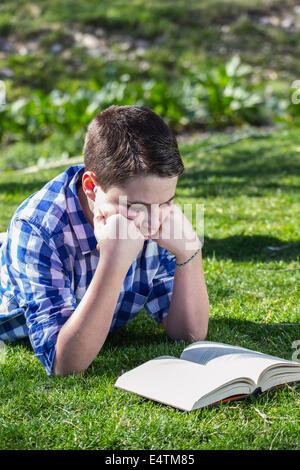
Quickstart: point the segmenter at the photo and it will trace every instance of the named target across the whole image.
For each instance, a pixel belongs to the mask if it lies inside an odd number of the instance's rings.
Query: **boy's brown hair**
[[[85,170],[94,172],[98,184],[105,190],[112,186],[124,186],[129,179],[136,175],[156,175],[162,177],[171,177],[180,176],[185,169],[178,148],[176,138],[164,121],[152,110],[144,106],[111,106],[96,115],[88,127],[83,150]]]

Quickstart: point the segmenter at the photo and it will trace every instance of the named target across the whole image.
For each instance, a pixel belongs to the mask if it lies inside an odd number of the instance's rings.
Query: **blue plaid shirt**
[[[28,336],[35,353],[45,368],[48,375],[52,373],[57,337],[60,329],[74,311],[84,295],[93,277],[100,255],[96,248],[97,242],[92,228],[88,222],[81,207],[77,194],[76,183],[84,171],[84,165],[70,167],[46,184],[43,188],[26,199],[15,212],[11,220],[0,249],[0,340],[11,341]],[[142,308],[159,323],[167,315],[172,295],[175,269],[175,261],[170,261],[170,253],[151,239],[145,241],[142,249],[130,267],[124,280],[113,316],[110,331],[114,331],[130,322]]]

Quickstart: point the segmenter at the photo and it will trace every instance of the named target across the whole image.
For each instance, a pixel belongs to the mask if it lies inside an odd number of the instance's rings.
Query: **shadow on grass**
[[[17,360],[11,361],[3,371],[3,377],[0,370],[0,391],[2,385],[23,394],[37,393],[44,406],[53,408],[53,403],[44,398],[53,395],[57,399],[57,394],[65,394],[68,400],[74,400],[73,395],[81,397],[81,393],[98,393],[99,386],[103,391],[105,404],[109,405],[119,391],[116,389],[112,390],[113,385],[121,373],[132,369],[156,357],[167,355],[179,357],[181,353],[188,343],[182,341],[178,342],[170,340],[162,328],[149,318],[146,312],[141,311],[137,318],[125,327],[109,335],[101,351],[84,374],[75,374],[64,377],[53,376],[47,376],[37,359],[33,361],[34,355],[29,340],[23,340],[18,343],[15,359],[25,350],[27,358],[21,367]],[[223,317],[210,319],[207,340],[222,343],[237,345],[290,360],[294,351],[292,345],[294,341],[300,339],[300,324],[285,323],[271,324],[265,324]],[[127,394],[118,394],[118,403],[126,402],[128,398]],[[245,406],[252,400],[250,396],[249,400],[244,400]],[[148,399],[143,399],[138,403],[142,403]],[[9,353],[14,355],[13,350]]]
[[[225,155],[222,163],[223,167],[222,169],[209,170],[205,168],[201,169],[201,160],[197,161],[197,165],[187,168],[180,178],[180,184],[189,187],[191,182],[200,182],[204,179],[215,177],[223,177],[242,178],[249,179],[250,183],[252,178],[278,177],[295,175],[298,176],[300,172],[300,163],[296,163],[294,159],[290,163],[280,156],[276,154],[273,159],[267,160],[262,158],[258,160],[255,152],[248,152],[245,159],[245,152],[243,151],[243,156],[238,152],[232,156]]]
[[[195,170],[197,165],[201,166],[201,161],[206,162],[206,167],[203,172],[208,175],[243,176],[250,177],[264,175],[299,175],[300,167],[300,161],[298,153],[298,149],[289,149],[290,144],[298,144],[298,136],[297,131],[293,132],[289,131],[285,134],[279,129],[273,128],[272,133],[265,135],[261,135],[259,139],[249,139],[223,145],[220,142],[220,148],[215,148],[204,145],[204,149],[201,145],[193,151],[184,150],[183,155],[195,164]],[[212,163],[216,160],[215,155],[218,155],[218,170],[207,168],[207,154],[214,155],[211,159]],[[218,136],[217,131],[213,135]],[[193,175],[198,175],[194,171]],[[184,178],[185,172],[181,178]]]
[[[174,341],[169,339],[163,329],[154,325],[146,325],[148,320],[141,311],[140,318],[140,325],[137,318],[126,327],[109,335],[103,348],[93,367],[93,374],[101,374],[105,373],[108,377],[117,373],[119,375],[122,369],[129,370],[149,360],[162,355],[168,355],[179,357],[181,353],[188,343],[183,341]],[[292,347],[293,341],[300,339],[300,324],[283,322],[284,323],[259,323],[243,320],[221,317],[221,318],[210,318],[207,340],[240,346],[291,360],[294,351]]]
[[[207,154],[200,146],[195,155],[185,152],[186,157],[190,159],[191,165],[186,167],[185,171],[179,180],[178,189],[178,195],[181,189],[194,188],[193,197],[225,196],[229,197],[233,195],[262,196],[265,190],[288,192],[296,192],[300,190],[300,185],[283,183],[282,178],[300,175],[300,160],[297,152],[292,149],[287,153],[289,142],[279,141],[274,134],[272,138],[258,142],[245,142],[220,150],[209,150]],[[208,155],[212,155],[210,160]]]
[[[100,352],[95,360],[92,374],[98,374],[115,375],[120,363],[124,362],[127,370],[155,357],[162,355],[172,355],[179,357],[184,348],[189,344],[184,341],[174,341],[169,339],[162,327],[157,325],[143,310],[134,320],[126,326],[109,334]],[[276,356],[283,357],[290,360],[293,352],[292,345],[293,341],[300,340],[300,323],[257,323],[247,320],[243,320],[225,317],[210,318],[208,333],[206,340],[236,345]],[[33,349],[28,338],[14,342],[29,351]],[[87,374],[91,373],[88,368]]]
[[[287,262],[295,260],[300,257],[300,240],[284,241],[275,237],[260,235],[235,235],[220,239],[212,239],[205,236],[203,250],[203,257],[210,257],[214,256],[216,259],[229,258],[236,261],[258,261],[256,260],[267,262],[274,260],[283,260]]]
[[[194,187],[192,196],[193,198],[224,197],[228,198],[233,196],[236,197],[240,195],[250,197],[266,197],[266,192],[270,193],[272,191],[275,195],[277,191],[288,193],[295,193],[300,191],[300,186],[296,185],[279,184],[275,182],[263,183],[258,180],[249,181],[245,178],[241,182],[231,181],[225,181],[217,180],[213,182],[206,180],[205,172],[196,178],[189,178],[187,184],[180,184],[177,191],[177,197],[181,196],[180,189],[191,188],[189,187]],[[188,197],[185,193],[184,197]]]

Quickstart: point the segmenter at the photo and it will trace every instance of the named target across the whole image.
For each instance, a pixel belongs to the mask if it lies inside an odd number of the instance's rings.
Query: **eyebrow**
[[[151,204],[140,201],[127,201],[128,204],[142,204],[147,206],[151,206]],[[174,196],[172,196],[169,200],[165,202],[160,204],[161,205],[168,203],[175,198],[175,194]]]

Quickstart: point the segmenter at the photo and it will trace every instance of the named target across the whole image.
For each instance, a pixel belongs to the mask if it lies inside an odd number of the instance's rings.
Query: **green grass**
[[[26,341],[7,346],[6,361],[0,367],[0,449],[149,449],[153,450],[204,449],[300,449],[299,432],[300,413],[299,386],[288,386],[262,395],[258,397],[187,413],[142,398],[114,388],[114,383],[122,369],[128,370],[156,356],[167,354],[179,356],[186,343],[169,341],[162,329],[142,311],[137,318],[123,329],[110,335],[99,355],[83,376],[48,377]],[[225,143],[242,132],[213,134],[206,141],[198,135],[179,146],[187,169],[178,184],[175,203],[180,204],[196,202],[205,205],[205,241],[203,251],[203,263],[211,307],[208,339],[242,346],[290,359],[293,353],[292,342],[300,339],[299,283],[300,143],[299,131],[272,130],[266,137],[245,140],[216,149],[208,149],[212,145]],[[16,207],[28,196],[66,167],[24,175],[13,172],[0,174],[0,201],[2,208],[0,220],[1,230],[5,230]],[[274,251],[268,247],[282,248]]]

